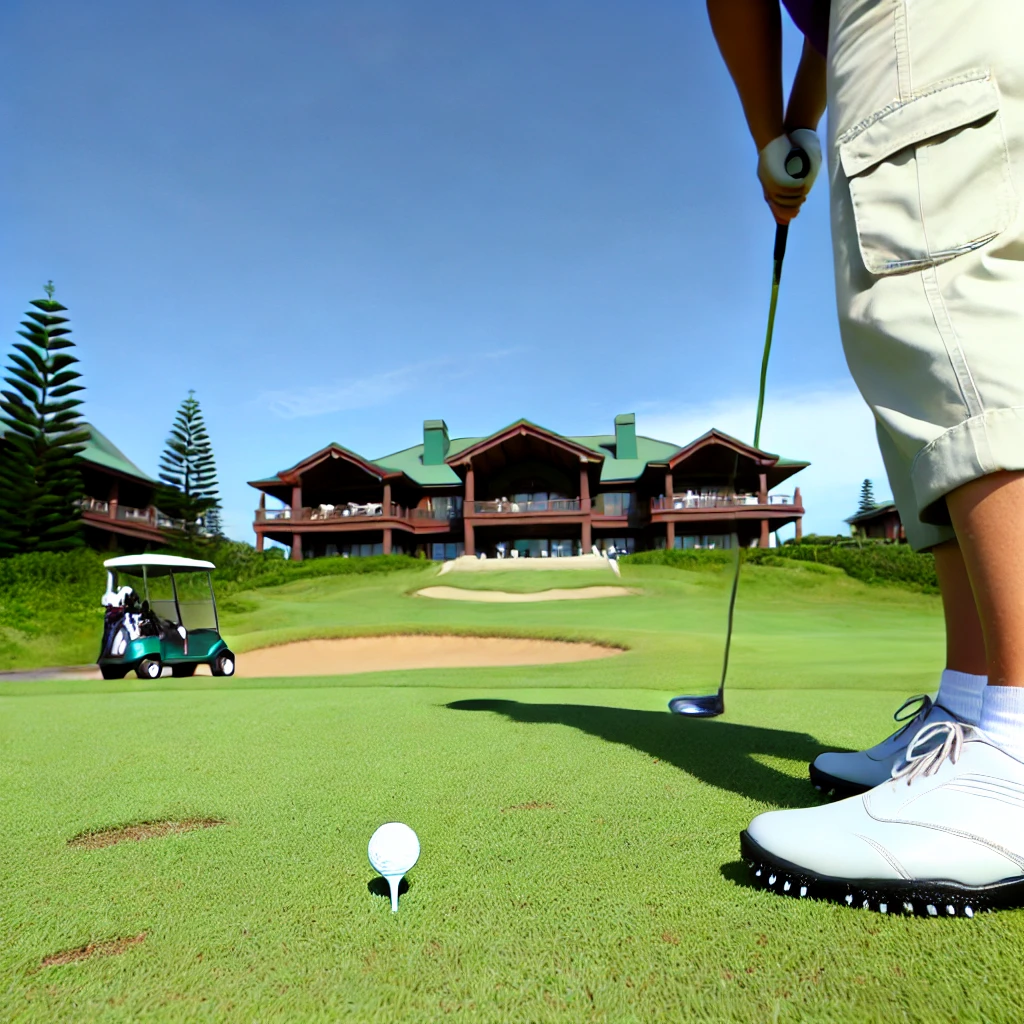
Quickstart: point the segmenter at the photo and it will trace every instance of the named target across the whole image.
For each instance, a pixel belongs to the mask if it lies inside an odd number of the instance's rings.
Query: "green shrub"
[[[833,567],[860,581],[871,584],[893,584],[928,593],[938,593],[938,585],[933,556],[928,553],[917,553],[905,545],[877,543],[860,546],[847,546],[808,544],[789,544],[776,549],[745,548],[740,551],[742,561],[757,565],[781,567],[792,561]],[[638,553],[623,557],[622,564],[663,565],[691,571],[716,570],[731,561],[732,553],[728,550],[692,550],[665,549]]]
[[[39,552],[22,554],[0,560],[0,627],[17,630],[29,635],[45,632],[53,620],[80,615],[91,609],[99,609],[99,599],[105,588],[105,571],[102,566],[103,556],[85,547],[68,552]]]
[[[702,571],[717,570],[732,563],[733,553],[729,550],[659,549],[661,550],[646,551],[624,556],[620,560],[622,564],[651,565],[664,565],[689,571]]]
[[[872,543],[861,547],[801,545],[786,545],[781,551],[785,558],[834,566],[841,569],[853,578],[872,584],[888,583],[901,585],[929,593],[938,593],[938,583],[933,555],[926,552],[915,552],[907,545]],[[749,553],[754,556],[758,548]]]

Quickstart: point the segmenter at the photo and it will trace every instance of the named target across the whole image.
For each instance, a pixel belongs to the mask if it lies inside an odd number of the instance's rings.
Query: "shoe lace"
[[[904,722],[908,723],[894,733],[892,738],[901,735],[909,729],[922,713],[926,716],[933,706],[933,700],[926,694],[919,694],[909,698],[898,708],[893,717],[896,722]]]
[[[958,760],[965,740],[965,727],[962,723],[953,721],[939,721],[923,727],[914,737],[907,749],[904,763],[899,767],[894,767],[892,777],[894,781],[905,778],[908,786],[917,778],[922,776],[926,777],[936,773],[948,757],[954,765]],[[941,737],[940,742],[923,753],[916,753],[919,747],[937,738]]]

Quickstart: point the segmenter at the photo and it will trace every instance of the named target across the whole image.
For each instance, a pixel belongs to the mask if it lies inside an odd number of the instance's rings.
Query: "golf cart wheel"
[[[114,666],[100,666],[102,678],[106,680],[123,679],[127,673],[127,669]]]
[[[140,679],[155,679],[160,676],[162,667],[159,659],[149,658],[144,658],[138,665],[135,670],[137,675]]]
[[[235,656],[230,650],[224,650],[218,653],[211,664],[211,671],[214,676],[232,676],[235,671]]]
[[[172,666],[172,676],[176,678],[190,677],[194,675],[196,667],[194,664],[181,664]]]

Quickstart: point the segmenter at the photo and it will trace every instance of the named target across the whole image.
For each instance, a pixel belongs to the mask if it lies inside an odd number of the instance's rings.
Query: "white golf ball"
[[[384,876],[405,875],[418,861],[420,846],[416,833],[406,825],[395,821],[380,826],[371,837],[368,846],[368,858],[374,869]]]

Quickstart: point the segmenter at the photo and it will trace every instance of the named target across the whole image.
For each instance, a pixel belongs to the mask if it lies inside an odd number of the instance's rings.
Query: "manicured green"
[[[909,693],[932,688],[941,662],[941,616],[937,598],[794,564],[744,567],[727,716],[692,722],[665,713],[667,697],[714,681],[720,652],[725,571],[686,572],[663,566],[623,566],[623,583],[644,592],[628,599],[511,605],[440,602],[407,595],[425,580],[423,572],[313,578],[229,596],[223,627],[236,650],[300,636],[424,630],[591,637],[630,648],[612,659],[552,666],[420,671],[284,680],[180,679],[0,684],[0,793],[4,794],[5,857],[0,868],[0,1019],[21,1021],[471,1021],[518,1022],[1015,1021],[1024,913],[1002,913],[970,921],[898,919],[751,890],[738,859],[738,833],[761,809],[815,804],[805,765],[822,747],[855,748],[884,736],[894,707]],[[396,917],[374,880],[364,850],[375,826],[397,818],[417,829],[424,849]],[[148,819],[225,818],[224,826],[95,850],[66,846],[80,832]],[[141,932],[147,938],[120,955],[40,969],[44,956]]]
[[[560,570],[556,569],[520,570],[455,571],[427,580],[417,580],[419,585],[438,585],[474,590],[496,590],[514,593],[533,593],[553,589],[574,589],[601,586],[621,586],[621,580],[608,568],[579,570]]]

